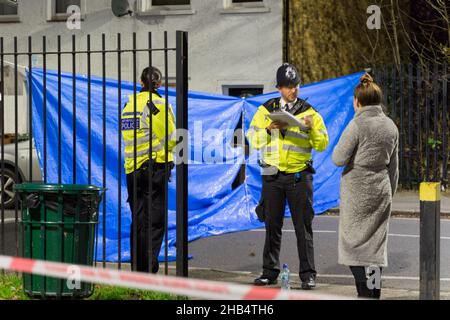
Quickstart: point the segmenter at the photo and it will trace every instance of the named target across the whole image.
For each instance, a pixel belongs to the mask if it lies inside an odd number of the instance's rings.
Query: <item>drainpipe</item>
[[[289,29],[290,25],[289,12],[290,10],[289,5],[290,0],[284,0],[283,14],[283,18],[284,44],[284,62],[290,62],[289,51]]]

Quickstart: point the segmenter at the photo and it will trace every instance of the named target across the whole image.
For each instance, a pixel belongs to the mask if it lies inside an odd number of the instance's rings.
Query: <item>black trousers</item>
[[[148,162],[138,170],[127,175],[128,200],[132,213],[131,233],[130,234],[131,266],[133,271],[158,273],[159,267],[158,257],[161,249],[165,226],[165,210],[164,205],[166,188],[165,187],[165,164],[153,163],[151,206],[149,209],[150,192],[149,183],[149,173]],[[137,248],[136,265],[134,262],[134,227],[135,223],[137,227]],[[152,262],[150,270],[150,235],[152,244]],[[135,191],[133,182],[135,176],[136,180],[136,189]],[[169,168],[169,179],[172,166],[170,163]],[[136,203],[134,203],[134,192],[136,192]],[[150,220],[150,216],[152,225],[150,230],[149,226]]]
[[[287,200],[295,230],[297,241],[298,256],[300,261],[299,269],[299,273],[301,281],[307,281],[311,275],[316,276],[314,258],[312,221],[314,217],[313,204],[313,177],[312,173],[306,171],[302,171],[297,182],[294,174],[285,174],[280,172],[275,175],[263,175],[262,194],[265,217],[265,222],[266,234],[263,255],[263,275],[272,279],[276,279],[280,272],[280,263],[279,259],[282,235],[282,231],[286,202]]]

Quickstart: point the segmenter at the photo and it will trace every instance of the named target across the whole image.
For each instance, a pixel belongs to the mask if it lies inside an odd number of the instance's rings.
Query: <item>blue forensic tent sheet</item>
[[[256,163],[257,152],[246,158],[241,147],[233,148],[234,131],[243,113],[245,134],[258,106],[270,98],[277,97],[277,92],[245,99],[189,91],[189,153],[191,158],[189,165],[189,241],[209,236],[263,227],[253,211],[259,199],[261,186],[260,169]],[[103,259],[103,233],[106,240],[106,260],[114,262],[118,260],[118,209],[121,205],[121,235],[122,261],[130,261],[130,233],[131,213],[127,201],[128,197],[123,163],[119,163],[119,153],[123,154],[124,150],[118,150],[120,136],[118,120],[119,113],[133,91],[133,83],[121,82],[121,106],[118,97],[118,81],[111,79],[106,79],[106,159],[103,158],[103,78],[91,77],[91,139],[92,143],[91,174],[92,184],[102,186],[104,162],[106,169],[106,201],[101,205],[97,255],[97,259]],[[328,149],[321,153],[313,153],[314,165],[317,171],[314,180],[314,207],[317,215],[339,204],[339,185],[342,170],[332,164],[331,153],[342,132],[354,114],[352,104],[353,90],[362,73],[350,75],[301,87],[300,96],[307,99],[322,115],[328,129],[330,140]],[[62,73],[61,82],[61,183],[73,183],[73,153],[76,149],[76,183],[84,184],[88,183],[88,78],[83,75],[76,75],[76,114],[73,113],[72,74]],[[54,71],[47,71],[46,106],[47,119],[44,119],[44,105],[43,70],[34,68],[31,76],[32,86],[33,130],[39,161],[43,169],[44,133],[44,120],[47,125],[47,183],[58,183],[58,74]],[[168,249],[170,261],[175,258],[175,170],[173,170],[169,190],[169,211]],[[243,163],[247,165],[246,182],[232,190],[232,185]],[[175,111],[176,92],[169,88],[169,100]],[[73,122],[74,116],[76,125],[76,146],[73,145]],[[119,200],[119,173],[121,177],[121,197]],[[160,260],[164,259],[164,248],[161,249]],[[103,218],[107,227],[103,230]]]

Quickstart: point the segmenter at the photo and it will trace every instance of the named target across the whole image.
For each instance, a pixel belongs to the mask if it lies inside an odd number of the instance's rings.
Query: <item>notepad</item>
[[[299,127],[303,129],[307,127],[304,121],[300,119],[298,119],[293,115],[290,113],[286,111],[282,110],[283,111],[278,111],[269,114],[265,116],[269,118],[273,121],[279,121],[287,123],[289,127]]]

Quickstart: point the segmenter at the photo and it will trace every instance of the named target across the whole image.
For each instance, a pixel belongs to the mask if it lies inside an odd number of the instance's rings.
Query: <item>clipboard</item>
[[[306,125],[304,121],[298,119],[290,113],[286,111],[282,110],[283,111],[278,111],[269,114],[265,116],[273,121],[279,121],[287,123],[289,127],[295,127],[306,128]]]

